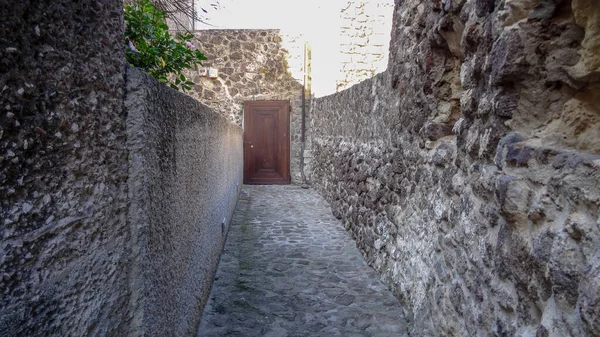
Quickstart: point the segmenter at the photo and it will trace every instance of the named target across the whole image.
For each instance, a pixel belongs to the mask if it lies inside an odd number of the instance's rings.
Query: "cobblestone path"
[[[345,231],[340,221],[333,217],[327,203],[312,189],[304,190],[297,186],[244,186],[241,194],[210,297],[205,309],[198,337],[219,336],[269,337],[330,336],[406,336],[403,314],[397,301],[362,258],[352,239]]]

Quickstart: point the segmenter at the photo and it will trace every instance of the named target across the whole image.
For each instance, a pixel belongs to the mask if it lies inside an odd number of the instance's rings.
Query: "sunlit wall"
[[[279,0],[196,0],[196,11],[203,20],[195,23],[195,29],[281,29],[284,33],[295,34],[302,34],[310,45],[312,52],[311,74],[312,78],[312,92],[317,97],[330,94],[366,79],[376,73],[384,70],[387,64],[387,52],[389,44],[393,6],[393,0],[358,1],[354,0],[307,0],[303,1]],[[384,57],[373,56],[373,50]]]

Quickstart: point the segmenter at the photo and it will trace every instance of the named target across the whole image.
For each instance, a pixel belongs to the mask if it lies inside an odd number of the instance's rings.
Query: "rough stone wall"
[[[600,6],[596,0],[548,1],[495,1],[491,0],[433,1],[396,0],[388,71],[337,94],[315,100],[312,107],[313,155],[311,182],[331,203],[334,214],[342,219],[369,263],[376,269],[406,307],[406,316],[411,320],[413,336],[600,336],[600,129],[599,38]]]
[[[122,2],[113,0],[95,1],[13,1],[1,0],[0,8],[0,336],[60,336],[125,335],[129,316],[127,266],[124,257],[128,252],[129,232],[126,221],[127,211],[127,156],[123,105],[125,60],[122,42]]]
[[[131,275],[132,298],[130,303],[135,312],[131,334],[135,336],[194,336],[207,299],[242,181],[242,129],[205,105],[158,82],[140,70],[130,69],[127,74],[127,96],[126,100],[128,144],[130,152],[129,189],[130,204],[129,217],[132,234],[134,260]]]
[[[340,74],[337,84],[337,89],[342,90],[369,78],[387,69],[388,56],[394,1],[390,0],[367,1],[361,0],[345,1],[344,7],[340,10],[341,20],[340,43]]]
[[[198,76],[197,72],[191,70],[188,77],[196,84],[189,95],[210,106],[241,126],[243,122],[243,102],[249,100],[290,100],[292,110],[290,114],[291,168],[292,182],[296,183],[301,182],[300,167],[301,143],[301,97],[303,85],[304,65],[304,41],[300,35],[282,33],[278,30],[206,30],[195,32],[194,44],[209,58],[202,63],[206,67],[218,68],[218,78],[214,79]]]
[[[241,181],[241,130],[186,96],[171,92],[135,71],[130,72],[130,82],[137,79],[142,84],[129,88],[147,96],[145,101],[136,101],[137,110],[124,111],[126,65],[123,44],[122,1],[0,1],[0,336],[140,336],[193,335],[204,304],[222,242],[221,221],[231,214],[237,197],[236,184]],[[153,128],[139,120],[127,129],[126,117],[134,118],[145,111],[146,122],[174,116],[173,109],[184,109],[181,113]],[[163,178],[174,186],[161,185]],[[161,157],[145,156],[148,152]],[[171,328],[173,333],[162,333]]]

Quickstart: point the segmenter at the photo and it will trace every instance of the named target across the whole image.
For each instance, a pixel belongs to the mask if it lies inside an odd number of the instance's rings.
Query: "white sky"
[[[220,28],[235,29],[282,29],[292,31],[298,31],[315,25],[315,19],[330,19],[319,22],[319,25],[324,24],[331,20],[332,16],[336,16],[341,8],[342,0],[217,0],[197,0],[198,7],[206,8],[209,13],[206,13],[207,21],[215,27],[197,24],[196,29]],[[211,4],[217,2],[221,8],[212,10]]]

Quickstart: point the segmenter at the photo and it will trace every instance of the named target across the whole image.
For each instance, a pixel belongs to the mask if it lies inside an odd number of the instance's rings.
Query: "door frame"
[[[290,133],[291,113],[291,104],[290,100],[252,100],[248,101],[244,101],[243,116],[243,173],[243,184],[270,185],[268,184],[281,185],[291,184],[291,137]],[[250,144],[247,138],[247,128],[252,117],[250,113],[252,105],[284,105],[285,121],[285,138],[283,142],[278,145],[284,146],[283,152],[285,157],[285,165],[287,176],[278,181],[263,181],[261,182],[251,181],[250,170],[247,165],[251,165],[248,160],[248,155],[250,148]]]

